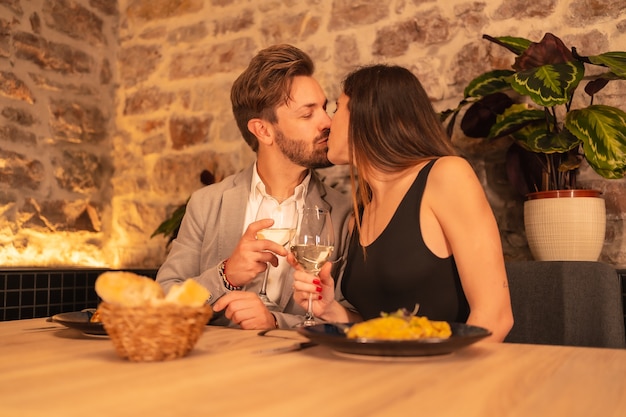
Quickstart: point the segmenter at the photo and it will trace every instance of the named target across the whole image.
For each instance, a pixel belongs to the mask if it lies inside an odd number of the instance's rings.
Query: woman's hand
[[[294,281],[294,292],[293,297],[296,302],[306,310],[308,306],[309,294],[313,294],[312,299],[313,314],[322,319],[326,319],[325,317],[335,302],[334,297],[334,280],[330,274],[332,267],[332,262],[325,263],[317,276],[305,272],[295,259],[291,252],[287,257],[287,261],[295,270],[293,275]]]

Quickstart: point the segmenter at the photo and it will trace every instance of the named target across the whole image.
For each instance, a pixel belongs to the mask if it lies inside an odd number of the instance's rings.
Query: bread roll
[[[210,292],[205,287],[201,285],[193,279],[186,279],[183,284],[175,284],[169,289],[164,301],[192,307],[199,307],[203,305],[210,296]]]
[[[130,272],[120,271],[110,271],[102,274],[96,279],[95,286],[96,293],[105,301],[109,303],[120,304],[126,306],[138,306],[153,302],[164,299],[164,294],[160,285],[154,280],[148,277],[138,275]]]

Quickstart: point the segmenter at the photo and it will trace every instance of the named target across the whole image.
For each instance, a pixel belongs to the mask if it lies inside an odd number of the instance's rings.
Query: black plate
[[[426,339],[393,341],[387,340],[363,339],[350,339],[346,337],[345,330],[352,324],[334,324],[326,323],[298,329],[298,332],[317,344],[327,346],[336,351],[351,354],[378,356],[393,356],[397,357],[418,356],[427,356],[447,354],[465,347],[491,335],[490,331],[480,327],[457,323],[450,323],[452,334],[450,338],[444,339]]]
[[[76,329],[88,335],[108,335],[101,322],[91,322],[89,321],[96,309],[86,309],[84,310],[75,312],[61,313],[53,316],[51,320],[70,328]]]

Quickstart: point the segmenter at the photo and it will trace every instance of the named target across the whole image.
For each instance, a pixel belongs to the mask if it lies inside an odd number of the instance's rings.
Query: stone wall
[[[423,0],[165,0],[0,0],[0,261],[21,265],[40,264],[42,246],[63,259],[76,253],[89,263],[115,267],[156,267],[165,257],[165,238],[149,238],[157,226],[201,184],[200,172],[207,168],[219,179],[248,165],[255,157],[240,137],[230,111],[229,92],[231,84],[257,50],[274,43],[289,42],[308,52],[317,64],[317,76],[332,103],[337,98],[342,77],[357,65],[383,61],[409,67],[422,80],[437,111],[456,106],[469,79],[494,66],[505,68],[513,62],[510,55],[480,38],[482,34],[519,36],[538,41],[549,30],[586,55],[626,48],[626,3],[620,0],[530,0],[447,1]],[[462,153],[472,162],[485,187],[499,223],[507,259],[529,259],[522,221],[522,200],[507,183],[503,162],[504,142],[488,143],[456,135],[453,139]],[[626,267],[624,220],[626,216],[626,180],[605,181],[586,168],[581,181],[605,191],[608,219],[607,236],[601,260]],[[612,83],[601,98],[605,104],[622,105],[626,96],[626,83]],[[328,181],[346,190],[344,166],[322,171]]]
[[[0,0],[0,266],[18,265],[37,266],[60,262],[71,265],[81,261],[87,265],[106,264],[101,252],[107,243],[111,225],[112,178],[116,169],[111,154],[111,133],[116,130],[115,96],[117,91],[118,12],[114,2],[102,1],[41,0],[35,1]]]

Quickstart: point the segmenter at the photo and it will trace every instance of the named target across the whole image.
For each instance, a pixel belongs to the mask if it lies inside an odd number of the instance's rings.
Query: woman
[[[317,278],[299,270],[294,273],[295,300],[305,308],[311,291],[320,294],[313,307],[317,317],[330,322],[353,322],[380,316],[380,312],[393,312],[402,307],[410,311],[419,304],[419,315],[434,320],[462,322],[487,328],[492,332],[491,341],[503,341],[513,324],[507,280],[497,224],[482,188],[473,170],[466,160],[457,156],[419,80],[408,70],[399,66],[373,65],[356,70],[345,79],[331,126],[328,157],[335,164],[350,164],[355,216],[345,271],[335,290],[334,281],[329,273],[331,264],[325,265]]]

